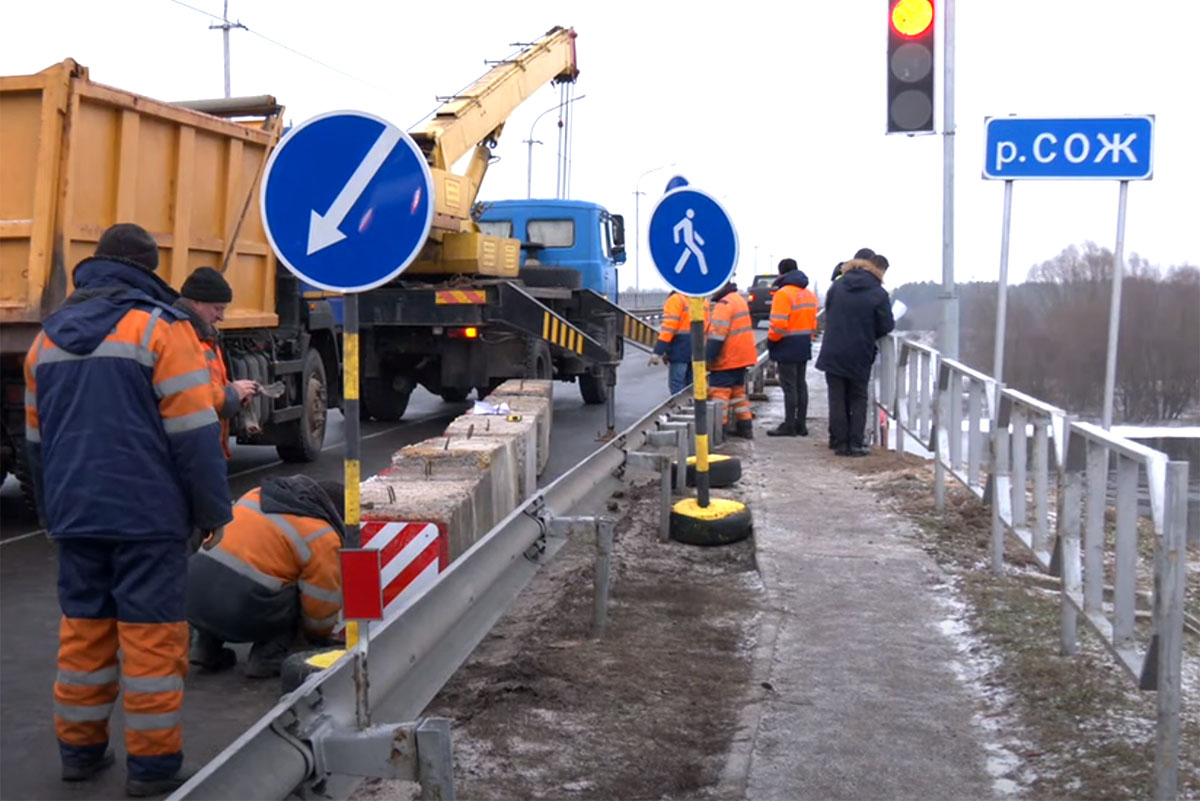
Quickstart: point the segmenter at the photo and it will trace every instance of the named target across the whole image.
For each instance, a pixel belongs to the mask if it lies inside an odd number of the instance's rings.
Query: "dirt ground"
[[[610,503],[609,513],[618,518],[614,548],[608,628],[601,638],[592,635],[594,545],[581,539],[570,542],[526,590],[429,707],[426,714],[452,718],[456,793],[460,799],[684,799],[706,795],[718,784],[751,668],[760,589],[751,540],[721,548],[698,548],[658,540],[657,478],[637,483]],[[380,800],[403,797],[397,783],[367,782],[355,797]],[[713,495],[736,497],[736,490],[716,490]]]

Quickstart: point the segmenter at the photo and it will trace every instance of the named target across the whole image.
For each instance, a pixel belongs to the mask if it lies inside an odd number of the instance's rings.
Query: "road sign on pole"
[[[1041,179],[1046,180],[1147,180],[1152,177],[1154,116],[1148,115],[1107,118],[1045,118],[999,117],[985,118],[985,155],[983,178],[993,180]]]
[[[316,116],[295,127],[282,139],[268,161],[262,184],[261,201],[262,216],[268,239],[284,265],[304,281],[329,291],[361,292],[391,281],[409,265],[426,241],[432,220],[434,201],[431,174],[422,152],[404,131],[377,116],[357,111],[340,111]]]
[[[652,258],[661,277],[673,289],[691,297],[707,297],[725,285],[732,275],[737,262],[738,246],[736,231],[729,216],[719,202],[706,193],[689,187],[681,187],[670,191],[660,199],[653,212],[649,226],[648,239]]]

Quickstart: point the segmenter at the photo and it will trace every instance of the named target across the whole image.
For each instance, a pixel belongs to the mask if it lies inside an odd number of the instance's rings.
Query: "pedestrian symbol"
[[[688,187],[680,187],[665,194],[653,212],[648,233],[651,255],[660,275],[668,286],[686,295],[697,297],[707,296],[724,286],[733,273],[737,260],[737,241],[736,232],[728,215],[716,200],[704,192]]]
[[[695,216],[694,209],[688,208],[685,216],[674,227],[673,231],[675,243],[679,243],[682,236],[685,247],[675,267],[675,273],[681,273],[690,256],[695,255],[702,275],[708,275],[707,263],[701,248],[706,242],[694,228],[692,220]]]

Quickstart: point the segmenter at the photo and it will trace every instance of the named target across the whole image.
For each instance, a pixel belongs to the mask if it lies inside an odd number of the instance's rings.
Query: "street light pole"
[[[640,196],[645,193],[640,192],[640,183],[642,179],[648,175],[657,171],[671,167],[676,166],[676,163],[670,163],[653,168],[642,173],[638,178],[635,184],[635,278],[635,289],[640,291],[640,251],[641,247],[640,226]]]
[[[529,145],[528,152],[527,181],[527,199],[532,197],[532,162],[533,144],[543,144],[540,140],[533,140],[533,132],[537,122],[550,112],[558,110],[567,103],[572,103],[584,99],[587,95],[580,95],[562,103],[558,104],[545,110],[536,118],[531,126],[528,139],[522,140]]]

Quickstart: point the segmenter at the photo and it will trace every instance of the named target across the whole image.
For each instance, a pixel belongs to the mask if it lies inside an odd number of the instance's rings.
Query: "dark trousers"
[[[868,395],[867,382],[827,373],[826,378],[828,393],[829,415],[829,428],[831,445],[835,450],[844,451],[863,447]]]
[[[797,430],[806,430],[808,399],[808,393],[806,379],[806,373],[807,361],[794,363],[777,362],[779,381],[784,397],[785,422],[793,423]]]

